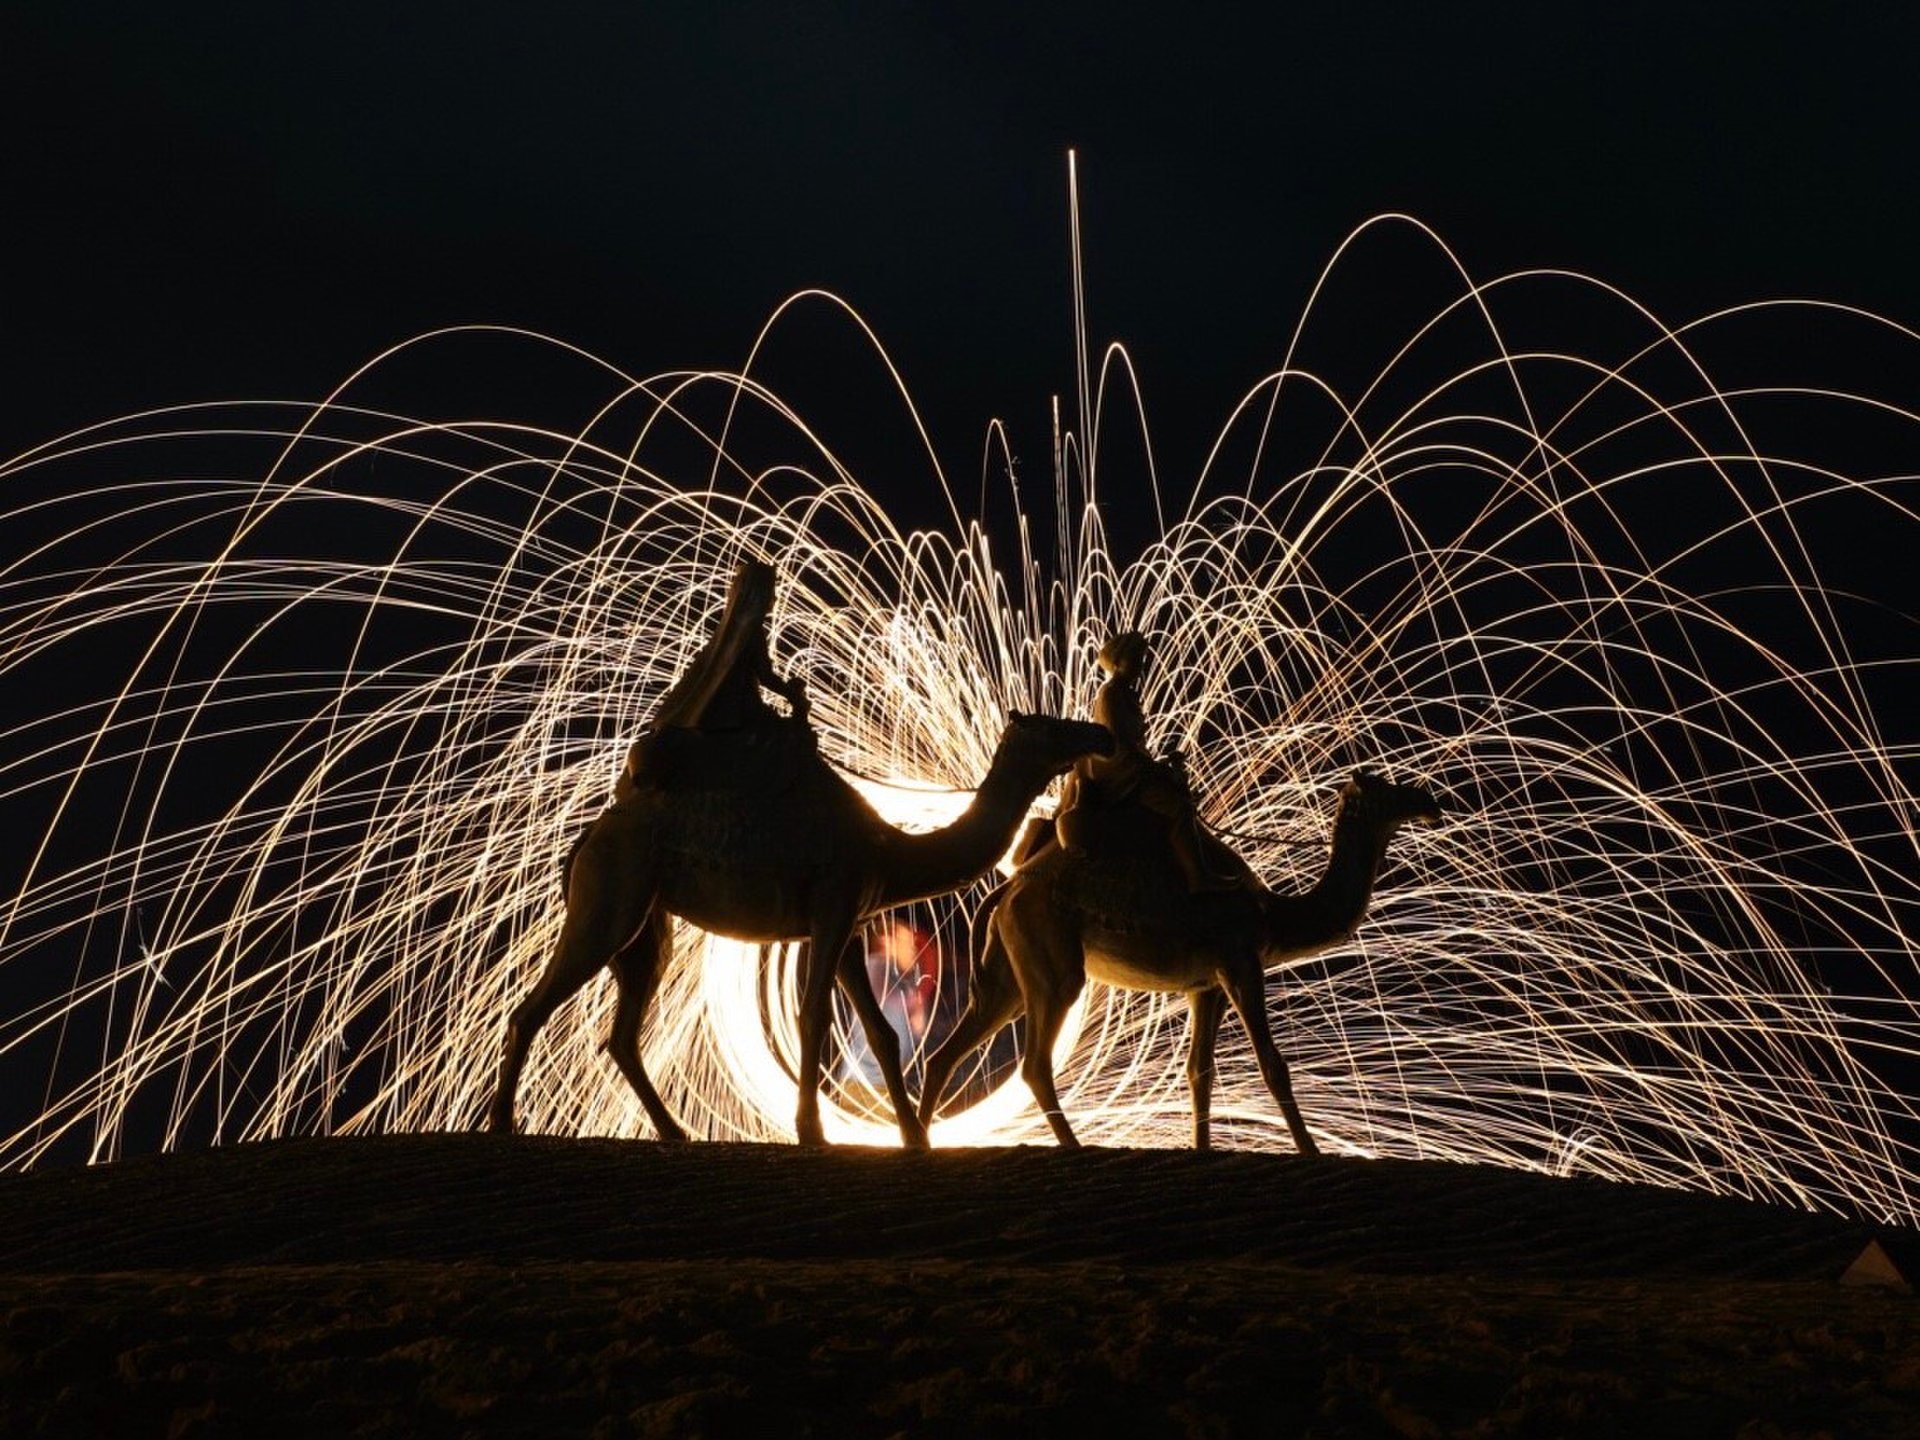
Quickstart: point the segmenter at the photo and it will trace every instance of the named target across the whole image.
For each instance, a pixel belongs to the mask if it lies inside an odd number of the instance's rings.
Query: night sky
[[[1023,458],[1045,465],[1048,398],[1073,384],[1064,155],[1079,148],[1092,337],[1126,342],[1141,372],[1164,465],[1190,475],[1235,400],[1277,362],[1318,269],[1353,225],[1383,210],[1409,211],[1436,227],[1479,275],[1544,264],[1601,274],[1674,320],[1755,297],[1816,296],[1920,320],[1920,191],[1914,186],[1912,64],[1920,49],[1920,13],[1904,6],[1846,7],[1840,20],[1802,6],[1288,6],[1253,24],[1238,7],[1084,6],[529,5],[483,1],[453,5],[11,6],[0,24],[0,206],[7,263],[0,293],[0,455],[145,405],[243,397],[314,399],[384,346],[440,324],[494,321],[553,333],[634,372],[740,364],[760,322],[790,292],[819,285],[852,300],[894,352],[950,466],[975,468],[986,421],[1004,417]]]

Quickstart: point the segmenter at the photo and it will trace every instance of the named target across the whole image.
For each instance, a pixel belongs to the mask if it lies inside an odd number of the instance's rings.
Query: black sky
[[[1440,229],[1478,273],[1553,264],[1602,274],[1675,320],[1741,299],[1812,294],[1920,321],[1912,79],[1920,12],[1906,6],[1276,6],[1256,24],[1241,7],[1041,6],[466,4],[14,7],[0,21],[1,455],[137,406],[232,397],[316,398],[381,347],[439,324],[492,321],[549,331],[635,371],[737,364],[766,313],[792,290],[827,286],[854,301],[895,351],[947,457],[966,463],[989,416],[1006,417],[1023,449],[1044,447],[1047,398],[1072,384],[1063,155],[1080,149],[1093,338],[1125,340],[1142,370],[1163,458],[1189,472],[1233,401],[1278,359],[1316,271],[1352,225],[1379,211],[1408,210]]]

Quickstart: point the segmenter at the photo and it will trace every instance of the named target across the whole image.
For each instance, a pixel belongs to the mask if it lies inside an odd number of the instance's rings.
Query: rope
[[[1321,839],[1299,839],[1259,833],[1228,830],[1202,821],[1203,829],[1217,838],[1235,840],[1300,849],[1324,849],[1328,843]]]

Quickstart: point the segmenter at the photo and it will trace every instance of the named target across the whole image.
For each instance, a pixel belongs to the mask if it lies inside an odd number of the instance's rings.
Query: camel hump
[[[1201,826],[1190,807],[1171,807],[1141,786],[1118,793],[1104,787],[1088,785],[1082,787],[1082,802],[1061,813],[1055,825],[1062,846],[1123,885],[1144,885],[1156,891],[1164,886],[1181,891],[1200,889],[1212,891],[1259,889],[1258,879],[1232,848]]]
[[[641,737],[630,749],[623,780],[638,788],[657,788],[674,794],[725,791],[769,797],[785,794],[802,784],[817,779],[826,762],[819,755],[811,728],[801,724],[784,722],[729,730],[662,729]]]
[[[1091,783],[1082,785],[1080,802],[1057,817],[1056,826],[1061,843],[1069,850],[1107,863],[1171,860],[1167,818],[1139,803],[1137,793],[1115,794],[1107,787]]]

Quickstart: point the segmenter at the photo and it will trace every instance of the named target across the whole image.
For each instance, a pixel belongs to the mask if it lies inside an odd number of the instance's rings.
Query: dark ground
[[[1910,1292],[1837,1283],[1872,1233],[1862,1226],[1733,1201],[1458,1166],[1185,1152],[1025,1149],[933,1153],[425,1136],[284,1142],[0,1178],[0,1428],[10,1435],[970,1435],[974,1434],[1920,1436],[1920,1310]]]

